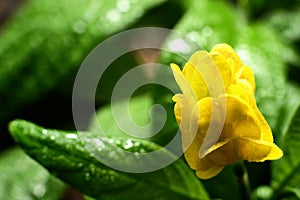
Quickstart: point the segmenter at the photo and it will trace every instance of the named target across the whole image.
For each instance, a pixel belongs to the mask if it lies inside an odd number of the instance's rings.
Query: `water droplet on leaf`
[[[54,141],[56,138],[53,134],[51,137],[50,135],[50,140]]]
[[[85,32],[87,28],[87,27],[86,23],[82,20],[77,21],[73,26],[73,29],[76,33],[81,34]]]
[[[85,181],[90,181],[91,178],[89,173],[86,173],[85,176]]]
[[[122,146],[126,149],[128,149],[132,147],[133,145],[132,141],[128,139],[124,145]]]
[[[111,10],[107,13],[106,18],[111,22],[116,22],[120,20],[121,19],[121,15],[119,11],[120,10],[114,9],[112,10]]]
[[[128,12],[130,8],[130,5],[129,1],[125,0],[121,0],[117,2],[117,8],[122,12]]]
[[[35,186],[33,190],[33,195],[38,198],[43,197],[45,195],[46,191],[46,189],[44,185],[40,184],[39,184]]]

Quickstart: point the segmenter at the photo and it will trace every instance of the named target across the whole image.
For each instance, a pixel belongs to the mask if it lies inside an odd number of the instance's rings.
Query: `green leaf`
[[[22,199],[31,200],[59,200],[63,193],[65,188],[64,184],[62,182],[50,175],[48,171],[41,166],[26,155],[21,149],[17,148],[12,148],[14,149],[7,150],[0,155],[0,200],[18,200]]]
[[[284,57],[284,54],[289,53],[288,48],[276,34],[276,32],[271,27],[259,24],[254,24],[242,30],[241,31],[238,41],[238,45],[234,47],[241,58],[244,65],[248,65],[253,69],[255,74],[256,88],[255,94],[259,109],[263,114],[270,125],[273,131],[276,131],[277,121],[279,114],[280,116],[279,109],[284,102],[283,100],[285,93],[286,71],[286,65]]]
[[[300,90],[298,90],[296,95],[289,95],[288,98],[294,96],[294,99],[286,101],[287,106],[285,110],[287,112],[285,115],[286,119],[283,123],[282,134],[280,140],[280,146],[283,151],[284,155],[281,159],[272,163],[273,171],[273,184],[276,190],[274,196],[278,198],[283,195],[285,195],[292,192],[300,198],[299,194],[300,174],[300,157],[299,159],[300,138]]]
[[[152,172],[138,174],[136,173],[128,173],[112,169],[98,161],[93,155],[89,152],[76,132],[66,132],[62,131],[45,129],[26,121],[21,120],[17,120],[10,123],[9,129],[15,140],[24,148],[27,153],[54,174],[75,188],[92,197],[100,199],[122,199],[126,198],[133,199],[209,199],[200,182],[182,160],[178,160],[172,164],[162,169]],[[85,141],[89,140],[96,150],[97,153],[103,154],[109,157],[109,159],[119,164],[131,166],[136,165],[121,153],[112,149],[112,145],[116,146],[126,151],[134,152],[134,155],[138,157],[144,152],[151,152],[162,148],[153,143],[145,141],[132,139],[130,141],[131,147],[126,146],[129,141],[125,138],[107,138],[101,137],[88,133],[79,133],[84,137]],[[164,152],[159,159],[173,159],[173,155],[165,150],[161,150]],[[155,165],[156,160],[150,160],[144,165]]]
[[[107,37],[124,29],[139,19],[148,10],[166,1],[164,0],[151,0],[147,1],[125,0],[111,0],[106,2],[95,0],[78,0],[75,2],[71,0],[58,1],[56,0],[50,1],[32,0],[19,9],[15,16],[11,19],[1,31],[0,44],[0,93],[2,104],[6,105],[1,109],[0,118],[10,116],[24,106],[30,104],[44,95],[56,86],[61,87],[58,83],[65,81],[65,76],[74,78],[77,70],[83,60],[93,48]],[[65,86],[65,82],[61,85]]]

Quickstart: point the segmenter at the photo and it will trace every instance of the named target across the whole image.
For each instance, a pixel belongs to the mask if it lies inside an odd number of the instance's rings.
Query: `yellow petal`
[[[240,97],[246,101],[247,101],[254,111],[257,118],[259,122],[259,126],[261,130],[261,139],[269,142],[273,142],[273,139],[272,132],[267,122],[257,107],[255,98],[254,93],[252,95],[252,87],[248,81],[240,79],[237,84],[239,85],[231,85],[227,91],[228,91],[228,94],[235,95]],[[248,97],[244,96],[247,95]],[[248,98],[248,102],[247,100]]]
[[[273,137],[271,129],[267,122],[261,113],[256,106],[256,109],[254,109],[259,120],[261,129],[261,140],[263,140],[269,142],[273,142]]]
[[[225,87],[226,89],[230,84],[232,79],[233,73],[234,64],[232,67],[231,63],[233,62],[227,62],[227,61],[224,56],[219,53],[214,52],[209,54],[211,58],[212,58],[218,69],[221,75],[222,80]]]
[[[211,178],[215,176],[219,173],[221,172],[221,170],[225,167],[222,165],[220,165],[212,160],[208,157],[205,157],[199,161],[199,165],[197,166],[200,166],[195,169],[196,170],[196,174],[199,178],[203,179],[207,179]]]
[[[223,126],[223,130],[220,136],[219,141],[224,140],[228,138],[243,137],[250,137],[260,139],[260,131],[259,122],[255,112],[243,99],[237,96],[231,95],[227,95],[219,98],[219,101],[226,102],[226,114],[225,123],[221,125]],[[211,122],[212,102],[211,98],[205,98],[200,100],[198,104],[200,116],[199,121],[199,127],[203,132],[207,131],[208,126]],[[216,116],[222,116],[218,113],[221,110],[213,110],[216,112]],[[220,118],[216,118],[212,120],[221,121],[223,120]]]
[[[202,60],[205,53],[203,52],[205,51],[197,51],[192,55],[190,59],[185,65],[182,71],[183,75],[188,81],[193,89],[197,97],[197,99],[200,99],[206,96],[208,96],[208,89],[206,83],[203,78],[203,74],[201,75],[200,71],[197,70],[197,64],[198,66],[201,62],[201,58]]]
[[[254,94],[255,90],[255,81],[254,74],[252,70],[249,66],[243,66],[236,74],[235,80],[236,78],[237,82],[239,80],[244,80],[248,82],[251,86],[250,88],[251,94]]]
[[[187,62],[182,71],[183,75],[190,84],[194,91],[197,96],[198,100],[205,97],[210,96],[216,96],[222,93],[225,93],[224,84],[222,79],[223,73],[228,72],[230,73],[230,69],[229,71],[223,70],[225,69],[219,70],[218,68],[208,53],[209,52],[203,51],[198,51],[192,55],[189,61]],[[227,86],[229,83],[227,76],[225,79],[226,74],[224,74],[225,81],[227,81]]]
[[[228,60],[233,60],[234,66],[234,71],[232,72],[236,73],[242,66],[242,64],[241,60],[237,54],[230,45],[226,44],[217,44],[212,48],[210,52],[212,53],[215,52],[222,54],[229,63],[230,61]]]
[[[192,169],[196,170],[196,174],[199,178],[204,179],[208,179],[218,174],[224,167],[225,166],[220,165],[207,157],[200,159],[199,154],[200,149],[203,138],[201,138],[201,134],[197,134],[194,139],[192,143],[185,151],[185,157],[189,165]],[[185,140],[187,139],[183,137],[184,141]]]
[[[233,84],[232,84],[227,88],[226,93],[230,95],[239,97],[243,99],[245,101],[249,103],[250,103],[249,95],[245,89],[239,85]]]
[[[175,102],[176,102],[174,108],[174,112],[175,118],[178,124],[180,125],[181,123],[182,116],[181,111],[182,113],[182,108],[186,109],[188,109],[184,107],[180,104],[182,104],[182,100],[180,100],[184,97],[183,96],[182,94],[177,94],[173,96],[172,100]]]
[[[207,157],[208,157],[216,162],[220,165],[226,165],[237,162],[243,160],[247,160],[250,162],[262,162],[266,160],[272,160],[280,158],[282,155],[282,151],[273,143],[246,137],[240,138],[234,138],[218,143],[212,148],[211,148]]]
[[[252,107],[256,107],[256,102],[254,94],[253,88],[249,82],[247,80],[243,79],[239,79],[236,81],[236,85],[237,85],[242,89],[243,89],[245,93],[248,97],[248,101],[247,101],[250,105]]]
[[[172,63],[171,66],[171,68],[173,72],[174,77],[177,83],[184,95],[189,96],[190,99],[196,100],[196,95],[193,90],[190,84],[186,78],[183,75],[178,65]]]

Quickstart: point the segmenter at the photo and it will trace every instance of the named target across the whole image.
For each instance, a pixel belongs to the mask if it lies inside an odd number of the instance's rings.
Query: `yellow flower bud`
[[[171,64],[175,79],[183,94],[175,94],[172,100],[176,102],[174,109],[174,113],[182,134],[182,144],[186,160],[192,169],[196,170],[196,173],[199,178],[206,179],[210,178],[218,174],[226,165],[245,160],[252,162],[262,162],[266,160],[270,160],[279,159],[283,154],[280,148],[273,143],[273,138],[271,130],[268,124],[258,109],[254,96],[255,88],[255,81],[253,72],[251,68],[243,65],[241,60],[232,47],[226,44],[217,44],[209,53],[203,50],[197,52],[193,54],[182,70],[175,64]],[[201,69],[205,66],[217,69],[216,77],[220,77],[223,87],[218,89],[213,88],[219,84],[213,82],[213,75],[210,74],[208,78],[205,70]],[[214,141],[206,138],[218,136]],[[220,131],[219,135],[212,132],[215,131]],[[214,127],[221,127],[220,129]]]

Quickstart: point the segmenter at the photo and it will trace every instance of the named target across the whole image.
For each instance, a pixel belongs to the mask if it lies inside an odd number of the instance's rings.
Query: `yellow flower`
[[[174,109],[174,113],[182,133],[182,144],[186,159],[191,168],[195,170],[198,177],[204,179],[210,178],[218,174],[226,165],[244,160],[251,162],[262,162],[266,160],[272,160],[280,158],[283,154],[280,148],[274,144],[271,129],[257,107],[254,95],[255,89],[255,82],[254,75],[251,68],[243,65],[239,57],[232,48],[232,47],[226,44],[217,44],[209,53],[202,50],[193,54],[182,70],[175,64],[171,64],[175,79],[183,94],[177,94],[172,98],[176,103]]]

